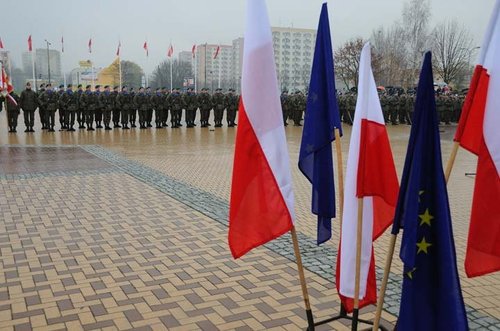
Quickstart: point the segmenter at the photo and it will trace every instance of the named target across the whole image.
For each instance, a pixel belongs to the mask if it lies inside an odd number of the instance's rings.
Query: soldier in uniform
[[[202,88],[201,92],[198,96],[198,104],[200,108],[200,121],[201,127],[207,127],[211,125],[209,122],[210,112],[212,108],[212,103],[211,96],[208,92],[208,88]]]
[[[44,93],[40,97],[40,102],[46,110],[45,115],[45,124],[49,132],[55,132],[54,128],[55,124],[55,113],[58,107],[58,96],[56,92],[52,88],[50,83],[46,85],[46,89]]]
[[[287,126],[287,119],[289,118],[290,108],[290,99],[287,90],[283,90],[281,95],[280,98],[282,109],[283,116],[284,126]]]
[[[14,133],[17,132],[18,119],[20,111],[20,107],[19,106],[20,100],[17,94],[12,90],[8,95],[4,97],[4,96],[0,94],[0,108],[2,103],[5,101],[9,130],[10,133]]]
[[[170,91],[165,87],[163,87],[162,90],[162,96],[163,110],[163,114],[161,118],[162,126],[163,127],[168,127],[168,117],[170,110],[170,106],[169,101]]]
[[[409,125],[410,123],[410,119],[409,115],[410,111],[409,107],[410,107],[409,97],[407,94],[403,94],[399,96],[399,123],[401,124],[405,124]]]
[[[60,127],[59,131],[62,131],[66,129],[65,125],[66,115],[66,110],[65,105],[62,99],[62,97],[65,93],[65,86],[61,84],[57,93],[58,98],[58,102],[59,118]]]
[[[136,109],[138,109],[139,115],[139,120],[140,128],[143,129],[147,128],[147,119],[149,106],[149,102],[148,97],[145,92],[143,87],[140,87],[138,93],[134,96],[133,101],[134,104]]]
[[[221,88],[217,88],[216,91],[212,97],[213,108],[214,110],[214,115],[215,127],[222,127],[222,121],[224,113],[225,105],[225,97],[223,93]]]
[[[75,118],[76,112],[79,106],[79,95],[72,90],[72,85],[68,83],[67,87],[66,92],[61,96],[60,103],[63,103],[66,110],[65,125],[68,131],[76,131],[73,127],[75,122]]]
[[[397,96],[393,94],[389,96],[387,102],[389,115],[389,119],[392,125],[398,125],[397,119],[397,115],[398,111],[399,101]]]
[[[293,98],[293,116],[294,126],[302,126],[301,122],[304,110],[305,110],[306,102],[305,98],[302,92],[297,90]]]
[[[183,95],[185,108],[185,116],[186,120],[187,128],[193,128],[195,125],[196,112],[198,108],[197,96],[193,89],[194,88],[188,88],[187,93]]]
[[[147,87],[145,92],[147,99],[147,103],[146,101],[147,106],[147,110],[146,119],[147,127],[150,128],[152,127],[153,110],[153,106],[151,103],[152,92],[150,87]]]
[[[41,95],[45,92],[46,88],[45,89],[45,84],[42,83],[37,93],[39,107],[39,111],[40,121],[42,126],[42,130],[48,129],[45,121],[46,119],[46,111],[45,106],[42,105],[40,101]]]
[[[128,110],[129,115],[130,127],[132,128],[136,128],[137,113],[137,109],[134,102],[135,92],[133,87],[131,87],[130,90],[130,95],[129,112]]]
[[[235,122],[236,118],[236,114],[238,107],[239,97],[235,94],[235,90],[233,89],[229,89],[229,92],[226,97],[227,119],[226,117],[227,121],[228,127],[233,127],[237,125]]]
[[[116,104],[118,109],[120,109],[121,113],[121,117],[122,129],[129,129],[128,125],[129,121],[129,111],[130,105],[132,101],[131,96],[127,90],[127,86],[125,84],[122,88],[122,89],[121,93],[119,93],[116,99]]]
[[[116,101],[119,93],[119,86],[114,86],[113,91],[111,94],[112,101],[113,101],[112,119],[114,126],[112,127],[117,128],[121,128],[120,121],[120,109],[118,106]]]
[[[109,85],[107,85],[103,88],[105,89],[103,93],[102,93],[98,96],[99,100],[99,103],[102,108],[103,114],[103,123],[104,121],[105,130],[113,130],[110,126],[111,119],[113,110],[115,106],[114,101],[111,90]]]
[[[82,85],[83,84],[79,84],[77,88],[78,88],[77,93],[76,91],[77,97],[77,103],[78,103],[76,113],[77,120],[79,127],[79,129],[84,129],[85,127],[84,122],[85,124],[85,111],[83,107],[82,107],[80,103],[81,97],[84,92]]]
[[[162,124],[162,119],[164,108],[163,95],[162,90],[161,88],[157,88],[152,96],[150,101],[151,105],[154,109],[155,119],[156,128],[158,129],[163,127]]]
[[[84,109],[85,119],[87,126],[87,131],[94,131],[93,125],[95,113],[95,109],[97,102],[97,95],[91,91],[91,85],[87,85],[85,92],[81,94],[80,101],[80,106]]]
[[[169,97],[168,102],[171,108],[171,124],[172,128],[178,128],[183,125],[180,124],[181,120],[183,105],[183,99],[180,93],[180,92],[179,88],[174,88],[172,92]]]
[[[380,96],[380,100],[382,112],[383,112],[384,122],[387,123],[389,122],[388,97],[386,93],[384,91]]]
[[[29,81],[26,85],[26,89],[21,93],[20,100],[20,108],[22,108],[24,115],[24,121],[26,128],[25,132],[35,132],[33,128],[34,122],[35,111],[38,105],[38,99],[37,95],[31,88],[31,84]]]
[[[95,97],[94,99],[95,103],[95,112],[94,110],[95,115],[96,129],[98,129],[103,128],[102,124],[103,112],[104,105],[101,102],[101,93],[102,93],[100,89],[101,87],[100,85],[96,85],[94,93]]]
[[[448,125],[451,124],[450,123],[453,111],[453,108],[454,102],[451,96],[452,95],[447,94],[443,96],[444,100],[444,105],[443,120],[447,126]]]

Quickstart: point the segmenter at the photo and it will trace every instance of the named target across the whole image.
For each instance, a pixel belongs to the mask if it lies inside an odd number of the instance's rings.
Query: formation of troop
[[[124,85],[119,92],[119,86],[110,87],[106,84],[101,91],[101,85],[96,85],[93,92],[89,84],[84,90],[82,85],[78,85],[75,91],[71,84],[61,85],[57,91],[52,88],[51,84],[41,85],[38,93],[32,90],[30,83],[26,83],[26,88],[19,96],[13,91],[6,97],[0,95],[0,102],[5,101],[8,120],[9,132],[16,132],[20,110],[23,110],[26,132],[34,132],[35,112],[38,108],[42,129],[54,133],[56,126],[56,116],[58,112],[59,131],[76,131],[76,128],[91,131],[103,128],[108,131],[116,128],[129,129],[139,127],[144,129],[153,127],[153,120],[156,128],[167,128],[169,120],[172,128],[180,128],[184,112],[184,122],[187,128],[195,128],[198,109],[200,110],[200,127],[207,127],[213,125],[208,122],[213,109],[214,127],[222,127],[225,113],[228,128],[236,126],[236,115],[239,104],[239,97],[232,88],[227,93],[223,93],[222,89],[218,89],[212,94],[204,87],[199,94],[189,87],[185,93],[178,88],[169,91],[165,88],[157,88],[154,92],[149,88],[140,87],[137,91]]]
[[[413,112],[415,100],[415,93],[405,93],[402,91],[384,91],[379,93],[381,107],[384,115],[384,119],[387,124],[397,125],[401,124],[412,125],[411,120]],[[436,105],[440,122],[447,124],[454,122],[458,122],[464,101],[464,95],[454,94],[450,92],[446,93],[436,92]],[[341,121],[352,126],[356,104],[357,97],[356,93],[352,92],[338,95],[338,103]]]
[[[34,132],[35,112],[38,108],[43,131],[54,132],[56,125],[56,112],[59,116],[60,131],[76,131],[75,127],[92,131],[103,128],[108,131],[114,128],[130,129],[138,126],[142,129],[153,127],[153,121],[157,129],[168,127],[169,120],[172,128],[181,128],[183,118],[187,128],[195,128],[199,109],[199,123],[202,128],[213,125],[208,122],[213,111],[214,127],[223,127],[224,113],[228,127],[236,126],[236,115],[239,104],[239,97],[232,88],[226,94],[219,88],[211,95],[206,87],[198,94],[190,87],[183,93],[178,87],[170,91],[165,88],[157,88],[154,92],[149,88],[140,87],[137,91],[124,85],[120,92],[118,86],[111,87],[106,85],[103,89],[97,84],[93,92],[88,84],[84,90],[81,84],[74,91],[70,83],[66,88],[61,84],[56,92],[49,84],[41,85],[38,93],[32,90],[29,82],[19,97],[14,91],[8,97],[0,96],[0,102],[6,101],[9,132],[16,132],[18,117],[22,108],[24,114],[25,132]],[[399,90],[380,91],[380,101],[386,123],[394,125],[403,124],[410,125],[416,95]],[[285,89],[281,95],[281,101],[284,125],[287,126],[290,119],[295,126],[300,126],[306,109],[307,95],[300,91],[290,94]],[[440,122],[447,124],[458,121],[464,100],[464,96],[448,92],[437,91],[436,104]],[[337,94],[341,122],[351,125],[354,117],[357,96],[355,92]]]

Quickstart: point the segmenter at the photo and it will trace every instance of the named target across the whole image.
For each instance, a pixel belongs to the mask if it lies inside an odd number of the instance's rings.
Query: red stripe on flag
[[[500,270],[500,205],[498,202],[500,195],[500,179],[495,165],[487,147],[481,131],[481,140],[478,152],[479,156],[478,161],[471,216],[465,262],[465,270],[468,277],[475,277]]]
[[[358,198],[371,196],[373,199],[373,210],[374,214],[373,231],[373,238],[374,240],[382,234],[392,222],[398,197],[399,185],[391,149],[385,125],[372,121],[366,119],[362,119],[361,124],[360,151],[358,164],[357,185],[357,191],[356,195]]]
[[[279,237],[290,230],[293,224],[290,214],[277,182],[246,113],[242,100],[240,98],[238,121],[238,129],[236,139],[229,216],[229,245],[234,258],[240,257],[252,249]]]
[[[28,42],[28,49],[30,53],[32,50],[32,39],[31,35],[29,35]]]
[[[484,113],[486,106],[487,94],[489,82],[489,76],[486,69],[479,65],[477,65],[474,72],[469,91],[466,97],[459,123],[454,139],[455,141],[459,142],[461,146],[472,153],[478,155],[483,134],[483,129]]]

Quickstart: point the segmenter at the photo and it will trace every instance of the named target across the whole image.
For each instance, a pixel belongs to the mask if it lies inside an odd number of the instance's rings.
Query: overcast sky
[[[61,35],[64,35],[65,49],[62,67],[66,72],[78,65],[78,61],[89,58],[87,43],[91,36],[93,41],[93,59],[97,66],[108,66],[114,59],[119,39],[122,45],[122,59],[135,61],[149,72],[165,57],[168,46],[171,40],[176,54],[181,50],[191,50],[192,44],[211,43],[230,44],[233,39],[243,35],[245,0],[99,0],[78,1],[74,0],[22,0],[2,0],[2,8],[0,36],[6,49],[12,51],[14,64],[21,66],[21,53],[27,50],[27,36],[32,33],[34,47],[45,47],[45,39],[49,40],[54,48],[60,49]],[[328,1],[334,48],[352,37],[368,38],[373,30],[383,25],[387,27],[400,18],[404,0],[336,0]],[[495,0],[430,0],[432,9],[432,25],[447,19],[457,19],[470,29],[476,44],[480,45]],[[316,29],[322,0],[267,0],[272,26],[290,26]],[[142,48],[144,40],[148,40],[149,52],[148,61]]]

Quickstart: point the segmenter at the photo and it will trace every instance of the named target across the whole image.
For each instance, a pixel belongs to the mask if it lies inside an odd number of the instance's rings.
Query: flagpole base
[[[314,331],[315,329],[315,325],[313,316],[312,311],[313,310],[310,309],[306,310],[307,322],[308,320],[308,326],[307,331]]]
[[[342,319],[350,320],[354,322],[355,317],[353,313],[353,316],[348,315],[343,306],[341,305],[340,313],[337,315],[321,321],[314,323],[314,327],[318,326],[332,322],[337,320]],[[373,321],[366,320],[357,318],[357,316],[356,315],[357,323],[368,325],[373,325]],[[390,331],[385,327],[379,324],[379,330],[384,331]],[[307,330],[314,330],[309,327],[308,326]]]

